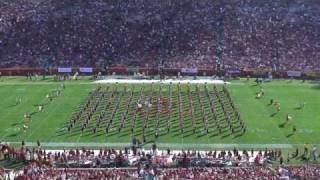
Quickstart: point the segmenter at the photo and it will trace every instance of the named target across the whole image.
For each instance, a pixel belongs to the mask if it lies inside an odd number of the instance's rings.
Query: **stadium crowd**
[[[33,166],[26,169],[22,172],[17,173],[10,175],[18,178],[33,179],[194,179],[198,178],[203,179],[239,179],[243,180],[248,179],[279,179],[280,175],[272,170],[265,168],[260,167],[244,168],[194,168],[186,169],[182,168],[176,169],[166,169],[162,170],[154,169],[105,169],[57,169],[45,169],[37,168]]]
[[[0,152],[0,161],[22,162],[25,163],[21,170],[12,170],[0,169],[0,177],[4,179],[101,179],[109,178],[120,179],[132,178],[131,179],[145,178],[172,179],[193,179],[197,178],[204,179],[288,179],[294,178],[299,179],[316,179],[320,178],[320,167],[311,165],[299,166],[284,166],[283,162],[283,155],[281,150],[262,150],[238,151],[237,149],[226,151],[222,150],[218,151],[188,151],[160,150],[154,144],[150,150],[146,150],[133,144],[131,148],[126,148],[123,150],[118,150],[107,148],[96,150],[88,149],[84,148],[80,149],[58,150],[45,150],[38,141],[38,146],[32,148],[26,146],[23,141],[21,148],[15,148],[4,142],[1,143]],[[280,161],[280,165],[273,169],[271,165],[277,161]]]
[[[145,1],[141,0],[108,2],[99,0],[89,1],[53,1],[35,0],[28,3],[21,1],[2,0],[0,4],[0,67],[36,67],[81,66],[101,67],[112,66],[127,66],[156,67],[161,63],[167,68],[194,68],[213,69],[217,63],[222,64],[228,69],[251,68],[277,68],[281,70],[316,71],[320,70],[319,60],[320,56],[319,32],[320,6],[318,1],[284,1],[280,0],[268,1],[237,0],[231,1],[175,1],[165,0]]]
[[[11,179],[63,179],[61,180],[70,179],[165,179],[226,179],[252,180],[259,179],[267,180],[288,179],[318,179],[320,175],[319,172],[319,167],[310,166],[306,167],[282,167],[274,169],[263,167],[250,167],[240,168],[236,167],[230,168],[220,168],[214,167],[209,168],[205,167],[200,168],[196,168],[156,169],[152,168],[146,169],[115,169],[56,169],[40,167],[34,165],[30,165],[23,170],[19,171],[11,170],[6,173],[2,173],[0,177]]]
[[[54,167],[70,167],[77,168],[81,167],[90,168],[123,167],[128,167],[146,165],[164,168],[183,167],[191,167],[206,166],[210,167],[219,166],[240,166],[263,165],[269,164],[274,160],[278,160],[282,155],[281,150],[274,150],[256,151],[252,150],[248,151],[244,150],[239,152],[237,149],[226,151],[197,151],[193,150],[179,151],[172,151],[168,149],[165,151],[158,150],[156,144],[153,144],[151,150],[145,150],[140,147],[138,141],[134,141],[137,142],[130,148],[126,148],[123,150],[118,150],[105,148],[98,150],[92,150],[84,148],[80,149],[60,150],[44,150],[38,141],[38,148],[30,148],[24,145],[20,148],[16,149],[12,146],[11,146],[2,142],[0,154],[1,159],[25,162],[35,162],[38,164],[45,164]]]

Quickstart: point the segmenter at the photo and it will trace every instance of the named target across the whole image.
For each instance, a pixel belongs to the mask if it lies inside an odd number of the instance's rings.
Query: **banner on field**
[[[72,72],[72,68],[58,68],[58,72],[61,73],[71,73]]]
[[[83,67],[79,68],[80,72],[83,73],[92,73],[93,72],[93,68],[89,67]]]
[[[182,73],[191,74],[197,74],[198,73],[198,69],[196,68],[182,68],[181,71]]]
[[[288,78],[289,77],[301,77],[302,75],[303,74],[299,71],[287,71]]]

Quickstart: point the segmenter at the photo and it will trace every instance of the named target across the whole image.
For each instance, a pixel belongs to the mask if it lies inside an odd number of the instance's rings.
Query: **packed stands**
[[[319,71],[320,46],[319,41],[320,36],[319,32],[320,6],[318,1],[288,1],[276,0],[271,2],[242,0],[227,1],[165,1],[161,0],[151,1],[144,1],[140,0],[107,2],[99,0],[74,2],[69,0],[55,1],[34,0],[29,3],[19,0],[15,1],[3,0],[0,7],[0,67],[52,67],[65,66],[76,67],[80,66],[99,67],[113,66],[156,67],[161,63],[167,68],[186,68],[213,69],[218,63],[228,69],[259,68],[305,71]]]
[[[1,145],[0,158],[8,161],[25,163],[21,170],[0,169],[0,177],[10,179],[94,179],[117,178],[123,179],[127,178],[136,179],[146,178],[171,179],[258,179],[299,179],[303,178],[312,179],[318,179],[320,176],[320,167],[311,165],[297,166],[284,166],[281,161],[282,157],[281,150],[268,149],[255,151],[253,149],[249,151],[244,150],[240,151],[236,149],[226,151],[222,150],[218,151],[200,151],[188,150],[186,151],[160,150],[154,145],[150,150],[146,150],[133,146],[122,150],[118,150],[110,148],[103,148],[99,150],[87,149],[88,148],[63,150],[45,150],[39,141],[37,147],[29,147],[25,146],[23,141],[21,147],[15,148],[2,141]],[[280,166],[270,166],[275,162],[280,160]]]

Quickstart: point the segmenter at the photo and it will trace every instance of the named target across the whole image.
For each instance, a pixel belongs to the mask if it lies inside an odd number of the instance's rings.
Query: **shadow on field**
[[[170,130],[172,131],[170,132],[175,133],[180,131],[180,129],[176,128],[177,129],[174,128]]]
[[[110,133],[111,132],[107,133],[106,137],[110,137],[115,135],[119,133],[115,131],[112,132]]]
[[[98,133],[91,137],[98,137],[104,135],[105,135],[104,131],[103,133]]]
[[[181,135],[181,133],[176,133],[172,134],[172,137],[176,137]]]
[[[292,108],[297,111],[299,110],[302,110],[302,108],[300,107],[294,107],[296,108]]]
[[[225,125],[223,128],[222,126],[223,130],[221,133],[222,134],[226,134],[224,133],[228,132],[228,128],[227,130]]]
[[[193,131],[192,129],[185,131],[184,134],[187,134]]]
[[[135,136],[139,136],[142,135],[142,132],[137,132],[139,133],[134,133]]]
[[[16,126],[24,124],[21,122],[14,122],[16,123],[12,123],[11,126]]]
[[[288,138],[289,138],[295,134],[293,133],[291,133],[286,136]]]
[[[205,136],[208,135],[204,133],[202,134],[197,135],[197,138],[200,138]]]
[[[185,138],[189,137],[195,134],[192,133],[188,133],[190,134],[185,134],[184,133],[183,138]]]
[[[67,133],[70,134],[66,137],[72,137],[80,134],[76,132],[74,133]]]
[[[56,132],[56,135],[59,136],[63,136],[68,134],[70,133],[64,132]]]
[[[219,135],[219,132],[217,132],[215,133],[210,135],[211,138],[215,137]]]
[[[223,139],[228,137],[232,134],[230,133],[226,134],[221,137]]]
[[[30,113],[30,116],[32,116],[38,113],[38,111],[33,111],[35,112]]]
[[[277,115],[277,112],[273,113],[269,116],[272,117],[273,117]]]
[[[42,103],[32,105],[35,107],[41,106],[45,106],[49,104],[48,101],[47,103]]]
[[[238,138],[244,135],[241,133],[237,134],[237,135],[232,138],[234,139]]]
[[[315,85],[311,87],[313,89],[320,90],[320,84],[316,85]]]
[[[92,135],[94,133],[90,132],[85,132],[81,135],[84,137],[87,137]]]
[[[130,135],[131,133],[132,132],[129,132],[125,133],[119,136],[120,137],[125,137]]]
[[[18,106],[15,104],[13,105],[6,106],[8,107],[6,108],[10,108]]]
[[[18,133],[14,133],[12,134],[11,134],[8,136],[6,137],[17,137],[18,135]]]
[[[278,127],[280,128],[284,128],[287,123],[285,122],[284,122],[280,124],[279,125]]]

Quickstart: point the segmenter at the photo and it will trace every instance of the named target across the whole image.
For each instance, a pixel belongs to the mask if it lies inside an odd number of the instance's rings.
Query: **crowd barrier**
[[[284,78],[307,79],[320,79],[320,72],[310,72],[288,71],[278,71],[274,72],[270,69],[252,69],[232,70],[218,71],[211,69],[198,69],[191,73],[184,72],[180,69],[170,68],[158,69],[160,68],[148,68],[144,67],[138,68],[116,67],[100,68],[91,68],[93,72],[81,72],[81,67],[77,68],[70,68],[71,72],[68,73],[64,72],[59,72],[59,68],[0,68],[0,76],[21,76],[34,75],[36,74],[40,76],[43,75],[74,75],[75,73],[79,73],[79,75],[99,75],[97,74],[106,75],[133,75],[139,73],[148,76],[155,76],[160,74],[164,76],[176,76],[180,75],[185,76],[203,76],[226,75],[232,77],[269,77],[271,74],[273,78]]]

